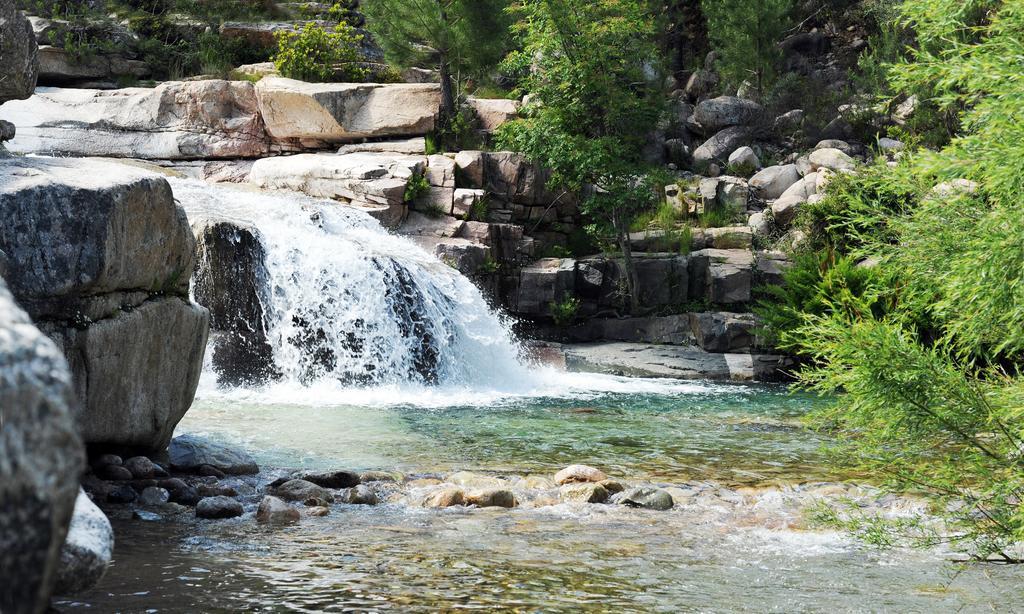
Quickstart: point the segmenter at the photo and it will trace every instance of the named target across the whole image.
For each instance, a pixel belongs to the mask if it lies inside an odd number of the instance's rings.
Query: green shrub
[[[566,297],[561,301],[552,303],[550,307],[550,314],[555,324],[560,327],[564,327],[570,325],[575,322],[582,302],[578,298],[572,297]]]
[[[360,63],[363,59],[358,45],[364,36],[346,23],[341,23],[331,32],[309,21],[299,32],[279,31],[275,35],[278,45],[278,51],[273,57],[274,64],[283,76],[310,82],[353,81],[362,81],[368,72]]]
[[[416,174],[408,181],[404,194],[404,202],[411,203],[429,192],[430,188],[429,182],[423,174]]]
[[[787,276],[793,286],[765,309],[781,341],[808,358],[800,377],[804,387],[840,397],[814,418],[814,424],[834,436],[836,460],[879,478],[889,490],[925,492],[935,501],[930,511],[944,521],[941,539],[977,559],[1022,562],[1016,548],[1024,539],[1024,468],[1024,229],[1019,198],[1024,189],[1024,85],[1020,78],[1024,8],[1020,3],[948,0],[904,0],[899,6],[900,21],[913,31],[914,50],[887,69],[888,80],[893,92],[917,93],[941,115],[956,117],[961,130],[939,150],[918,149],[907,153],[896,166],[877,164],[852,177],[837,177],[823,202],[807,206],[799,220],[822,233],[817,247],[835,252],[834,261],[798,264]],[[878,263],[877,277],[864,279],[851,264],[869,256]],[[954,180],[971,180],[960,186],[933,187]],[[934,544],[934,535],[919,537],[921,545]]]

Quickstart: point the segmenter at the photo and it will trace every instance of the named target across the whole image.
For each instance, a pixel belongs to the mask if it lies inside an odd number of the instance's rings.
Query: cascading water
[[[406,239],[388,233],[372,217],[360,211],[294,194],[283,195],[251,192],[185,180],[173,180],[175,196],[194,220],[205,216],[234,221],[257,228],[263,249],[266,275],[261,295],[273,361],[283,382],[310,385],[326,381],[352,386],[412,384],[475,385],[487,380],[525,377],[528,369],[519,359],[519,349],[505,324],[488,307],[478,289],[464,277]]]
[[[203,219],[226,220],[258,230],[265,268],[258,295],[265,318],[266,346],[279,377],[264,383],[227,389],[217,384],[217,374],[208,360],[199,392],[201,397],[225,396],[257,403],[319,405],[351,404],[372,405],[412,404],[422,406],[487,405],[523,397],[590,397],[607,393],[693,394],[710,392],[717,387],[704,384],[633,379],[593,374],[569,374],[529,364],[503,318],[489,308],[479,290],[466,278],[406,238],[390,233],[367,213],[293,193],[267,193],[174,178],[171,188],[193,222]]]

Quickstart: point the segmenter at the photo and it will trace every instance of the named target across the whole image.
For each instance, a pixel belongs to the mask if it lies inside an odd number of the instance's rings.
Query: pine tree
[[[775,75],[782,57],[778,45],[790,24],[789,16],[792,6],[792,0],[702,0],[702,6],[708,25],[708,33],[713,48],[718,54],[718,69],[726,79],[737,85],[751,78],[759,96],[763,96]]]
[[[526,106],[523,119],[502,126],[497,135],[499,145],[523,152],[534,161],[552,170],[552,184],[585,195],[582,206],[588,228],[599,240],[613,237],[622,253],[631,311],[638,312],[637,277],[628,237],[629,226],[639,212],[651,207],[653,199],[649,170],[643,155],[648,136],[659,120],[664,105],[659,74],[659,29],[648,0],[527,0],[522,3],[518,29],[524,48],[510,55],[505,65],[509,73],[522,75],[524,87],[537,102]]]
[[[507,50],[506,45],[509,19],[505,9],[509,0],[364,0],[360,7],[367,17],[367,26],[383,49],[389,61],[400,67],[435,66],[440,76],[441,92],[441,116],[442,128],[450,124],[457,111],[457,89],[461,79],[496,66]]]

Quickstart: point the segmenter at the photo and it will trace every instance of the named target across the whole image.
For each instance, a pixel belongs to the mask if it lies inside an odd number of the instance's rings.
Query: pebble
[[[242,515],[243,509],[241,503],[231,498],[223,496],[206,497],[199,501],[196,507],[195,513],[197,517],[209,519],[223,519],[236,517]]]
[[[97,476],[103,479],[113,481],[125,481],[133,479],[133,476],[130,470],[120,465],[102,465],[97,471]]]
[[[577,464],[566,467],[554,475],[555,484],[562,485],[567,483],[586,482],[601,482],[608,479],[608,475],[596,468],[584,465]]]
[[[559,494],[562,501],[581,503],[603,503],[610,497],[609,492],[602,485],[595,483],[569,483],[560,487]]]
[[[142,510],[135,510],[132,515],[134,519],[146,521],[159,521],[163,519],[160,515],[153,512]]]
[[[256,521],[263,523],[269,523],[282,524],[295,522],[299,520],[301,516],[299,510],[279,498],[268,495],[263,497],[258,507],[256,514]]]
[[[137,494],[135,490],[126,484],[122,484],[113,487],[107,494],[107,499],[108,503],[123,504],[131,503],[137,499]]]
[[[516,507],[518,503],[514,494],[511,490],[505,489],[480,489],[466,494],[465,499],[467,504],[482,507],[493,507],[512,508]]]
[[[232,487],[219,484],[200,484],[198,487],[198,492],[201,497],[210,497],[219,496],[234,497],[238,495],[238,492]]]
[[[379,499],[372,489],[365,485],[360,485],[353,488],[350,488],[342,492],[339,498],[339,502],[357,505],[376,505]]]
[[[608,479],[597,482],[602,486],[611,494],[615,494],[621,492],[625,490],[625,486],[621,483],[615,480]]]
[[[310,482],[299,479],[293,479],[287,481],[273,489],[273,494],[287,501],[303,501],[316,500],[319,502],[330,502],[334,501],[334,495],[331,491]]]
[[[315,506],[307,508],[306,514],[311,517],[324,517],[329,515],[329,508],[324,506]]]
[[[107,465],[112,465],[119,466],[123,464],[123,460],[120,456],[112,454],[104,454],[95,459],[92,465],[95,469]]]
[[[137,456],[127,459],[122,466],[130,471],[133,477],[137,479],[147,479],[154,478],[156,474],[156,467],[150,459],[144,456]]]
[[[422,507],[431,508],[444,508],[465,505],[465,495],[462,489],[455,486],[447,486],[430,493],[423,498],[421,502]]]
[[[293,476],[293,478],[305,480],[312,483],[325,488],[339,489],[355,487],[361,483],[360,475],[352,471],[338,470],[340,471],[320,472],[301,472]]]
[[[370,482],[398,482],[402,481],[404,476],[398,473],[379,471],[367,471],[360,474],[359,478],[361,483]]]
[[[154,486],[144,489],[138,499],[139,503],[146,506],[158,505],[166,503],[170,500],[170,494],[166,489]]]
[[[667,510],[672,508],[674,504],[672,496],[663,489],[652,487],[635,487],[627,490],[615,496],[614,501],[619,504],[634,507],[663,511]]]

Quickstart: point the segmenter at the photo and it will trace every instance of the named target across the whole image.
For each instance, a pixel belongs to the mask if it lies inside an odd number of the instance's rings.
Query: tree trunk
[[[439,71],[440,75],[441,98],[440,105],[440,125],[442,133],[450,126],[455,116],[456,111],[451,72],[448,59],[446,55],[441,55]]]
[[[623,220],[616,213],[614,221],[614,225],[618,242],[622,253],[627,286],[627,291],[629,299],[629,311],[630,315],[638,315],[640,311],[639,296],[639,284],[638,277],[631,249],[628,228]]]

